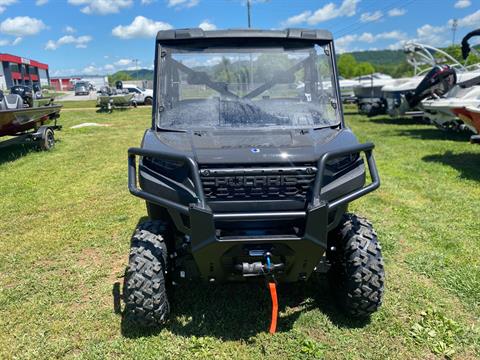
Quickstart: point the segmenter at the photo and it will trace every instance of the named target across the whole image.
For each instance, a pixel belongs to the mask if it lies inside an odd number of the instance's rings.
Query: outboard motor
[[[405,97],[411,109],[415,108],[423,100],[433,95],[442,96],[455,86],[457,79],[455,70],[447,65],[436,65],[429,71],[414,91],[406,94]]]
[[[123,82],[119,80],[115,82],[115,86],[117,90],[123,90]]]
[[[41,99],[43,96],[41,86],[38,84],[33,84],[33,86],[32,86],[35,99]]]
[[[10,88],[10,94],[15,94],[20,96],[25,104],[29,107],[33,107],[33,96],[31,88],[27,86],[22,86],[18,85]]]

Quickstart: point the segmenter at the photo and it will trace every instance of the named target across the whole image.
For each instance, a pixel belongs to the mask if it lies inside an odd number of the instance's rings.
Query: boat
[[[340,76],[339,77],[339,82],[341,97],[343,103],[355,103],[356,101],[356,97],[354,92],[354,88],[358,85],[358,81],[351,79],[346,79]]]
[[[480,84],[478,85],[465,88],[466,87],[457,86],[447,93],[447,96],[440,98],[429,99],[422,102],[425,116],[430,120],[430,122],[441,129],[448,130],[473,130],[469,123],[465,124],[463,120],[458,117],[458,112],[455,111],[466,107],[474,107],[480,104]]]
[[[404,50],[407,55],[407,62],[414,67],[414,76],[410,78],[400,80],[387,85],[382,88],[383,95],[387,103],[387,113],[392,116],[411,115],[424,115],[424,110],[421,102],[428,98],[438,98],[449,92],[456,84],[460,85],[466,83],[480,75],[480,67],[467,68],[443,50],[424,44],[413,42],[409,42],[404,45]]]
[[[59,116],[62,105],[58,105],[54,104],[52,99],[48,104],[41,106],[35,106],[33,99],[31,90],[27,87],[14,86],[10,90],[10,94],[5,94],[0,90],[0,137],[11,136],[13,137],[1,143],[2,147],[16,143],[26,141],[35,141],[42,149],[47,150],[54,146],[54,130],[58,130],[62,127],[56,124]],[[50,124],[53,120],[55,124]]]
[[[387,113],[386,112],[386,103],[383,97],[382,90],[383,87],[395,81],[391,76],[380,73],[372,73],[374,74],[360,76],[352,80],[357,81],[353,89],[357,104],[359,113],[369,116],[373,116]]]
[[[464,116],[458,117],[458,114],[463,114],[463,108],[474,108],[480,105],[480,64],[474,64],[469,66],[465,67],[465,72],[459,74],[459,80],[457,80],[457,85],[453,88],[443,97],[429,99],[422,102],[425,114],[433,124],[442,129],[449,129],[460,130],[467,129],[476,132],[476,129],[472,125],[468,116]],[[480,35],[480,28],[467,34],[462,40],[462,57],[466,60],[471,52],[480,55],[480,54],[475,48],[471,48],[468,42],[472,37]],[[476,75],[472,79],[471,74]]]
[[[97,104],[100,108],[101,111],[107,111],[111,112],[113,109],[128,108],[132,106],[136,107],[136,103],[133,99],[135,93],[129,93],[127,89],[123,89],[123,83],[117,80],[115,88],[112,88],[108,86],[105,86],[101,88],[97,97]]]
[[[469,104],[461,108],[457,108],[453,109],[453,113],[461,119],[468,126],[477,134],[471,137],[471,142],[474,143],[480,144],[480,97],[478,97],[478,102],[475,104]],[[462,57],[466,60],[470,53],[471,52],[480,57],[480,52],[469,44],[469,40],[473,37],[480,36],[480,29],[476,29],[467,34],[462,40]],[[475,88],[480,87],[480,84],[474,84]],[[473,83],[477,81],[472,80]]]

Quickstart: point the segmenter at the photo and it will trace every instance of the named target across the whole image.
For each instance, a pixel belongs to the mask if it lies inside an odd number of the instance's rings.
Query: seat
[[[23,104],[23,100],[21,96],[16,94],[7,94],[9,95],[5,95],[3,101],[5,108],[4,110],[10,110],[21,109],[24,107]]]

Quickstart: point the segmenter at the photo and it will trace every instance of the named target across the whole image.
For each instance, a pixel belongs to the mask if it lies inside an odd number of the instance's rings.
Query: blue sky
[[[155,33],[161,29],[201,26],[206,29],[246,27],[246,8],[244,0],[0,0],[0,52],[10,53],[48,63],[52,75],[91,74],[107,74],[122,69],[134,67],[133,59],[138,59],[139,67],[148,68],[152,67]],[[254,27],[268,29],[290,27],[324,28],[333,32],[338,51],[395,48],[399,48],[404,41],[414,39],[436,46],[449,45],[452,40],[451,24],[453,19],[458,19],[457,42],[469,31],[480,26],[480,0],[352,0],[252,0],[252,20]]]

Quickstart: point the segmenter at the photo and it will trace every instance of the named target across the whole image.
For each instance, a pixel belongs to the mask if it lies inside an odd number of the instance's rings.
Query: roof
[[[37,61],[9,54],[3,53],[1,54],[0,55],[0,61],[5,61],[20,64],[25,64],[33,66],[41,69],[48,70],[48,65]]]
[[[318,40],[329,41],[333,39],[331,32],[325,30],[303,29],[298,29],[294,28],[282,30],[270,30],[248,29],[235,29],[223,30],[205,31],[199,28],[190,28],[186,29],[176,29],[159,31],[157,35],[157,41],[166,42],[175,42],[181,40],[204,39],[224,39],[228,38],[247,39],[251,38],[272,39],[314,40]]]

